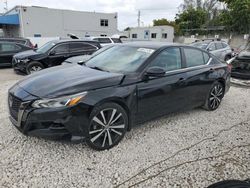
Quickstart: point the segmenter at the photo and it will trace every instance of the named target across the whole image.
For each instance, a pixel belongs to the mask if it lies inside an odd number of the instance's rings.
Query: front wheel
[[[40,62],[34,61],[32,62],[30,62],[27,66],[26,68],[26,72],[27,74],[31,74],[39,71],[43,69],[44,69],[44,67]]]
[[[115,103],[106,103],[104,104],[93,109],[93,110],[90,116],[90,123],[88,129],[87,137],[86,141],[89,146],[94,149],[99,150],[103,150],[112,148],[120,142],[124,136],[127,130],[128,124],[128,117],[126,111],[119,105]]]
[[[225,89],[223,85],[219,82],[216,81],[212,86],[210,90],[207,98],[205,102],[204,108],[209,111],[211,111],[215,110],[219,107],[224,96]]]

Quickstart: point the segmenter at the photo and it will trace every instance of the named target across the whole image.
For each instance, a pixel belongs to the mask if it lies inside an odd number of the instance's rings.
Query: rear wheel
[[[90,123],[88,129],[87,138],[86,140],[88,145],[92,148],[98,150],[103,150],[112,148],[120,142],[124,136],[127,130],[128,124],[128,117],[126,111],[119,105],[115,103],[106,103],[104,104],[93,109],[93,110],[90,116]]]
[[[31,74],[39,71],[43,69],[44,69],[44,67],[40,62],[34,61],[32,62],[31,62],[27,65],[26,72],[27,74]]]
[[[223,85],[219,82],[216,81],[212,86],[210,90],[207,98],[205,102],[204,108],[207,110],[211,111],[215,110],[219,107],[222,100],[223,99],[225,90]]]

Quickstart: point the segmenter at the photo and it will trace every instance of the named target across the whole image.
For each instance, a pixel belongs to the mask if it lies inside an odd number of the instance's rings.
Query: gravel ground
[[[25,136],[20,133],[13,127],[8,119],[7,104],[7,89],[23,76],[14,76],[11,69],[2,69],[0,73],[0,97],[4,99],[0,104],[0,187],[105,187],[205,187],[217,181],[227,179],[246,179],[250,177],[250,90],[246,88],[232,87],[218,110],[214,112],[208,112],[201,109],[195,109],[191,111],[169,115],[136,127],[126,134],[126,136],[118,146],[108,151],[98,152],[90,149],[84,144],[74,144],[62,142],[49,141]]]

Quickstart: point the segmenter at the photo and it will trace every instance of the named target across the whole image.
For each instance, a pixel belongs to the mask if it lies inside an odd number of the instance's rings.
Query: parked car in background
[[[231,59],[233,52],[230,46],[225,42],[220,40],[212,39],[207,39],[209,40],[204,40],[192,43],[191,46],[197,47],[208,51],[214,55],[218,58],[224,61]]]
[[[61,65],[63,61],[70,57],[81,55],[88,55],[93,53],[102,47],[100,45],[98,42],[94,41],[72,40],[55,40],[47,43],[43,46],[36,50],[32,50],[21,53],[16,54],[13,58],[12,63],[15,71],[19,71],[24,73],[29,74],[39,71],[45,68],[48,68],[54,66]]]
[[[97,41],[102,45],[100,46],[104,46],[112,44],[122,43],[122,40],[121,42],[120,38],[103,37],[87,37],[90,38],[92,40]]]
[[[103,150],[111,148],[119,143],[127,131],[137,124],[162,116],[166,114],[198,107],[202,107],[210,111],[216,110],[220,105],[223,98],[230,86],[230,69],[227,64],[203,50],[189,46],[158,43],[137,42],[118,45],[112,47],[88,60],[84,65],[60,66],[39,72],[19,82],[9,90],[9,108],[11,121],[21,132],[28,135],[56,139],[69,138],[73,141],[86,141],[89,146],[98,150]]]
[[[62,63],[65,64],[83,64],[88,60],[93,57],[107,50],[108,49],[113,47],[115,45],[110,45],[103,47],[95,52],[91,55],[87,55],[75,56],[67,59]]]
[[[19,52],[28,51],[26,50],[31,50],[32,48],[22,44],[18,43],[4,41],[0,41],[0,67],[7,66],[11,66],[12,59],[15,54]]]
[[[27,46],[31,48],[34,48],[35,47],[31,42],[29,39],[25,38],[0,38],[0,41],[11,42],[12,42],[20,44]]]
[[[244,79],[250,80],[250,48],[249,50],[245,50],[240,52],[237,56],[229,60],[228,62],[231,66],[232,67],[232,71],[231,76],[235,78]]]

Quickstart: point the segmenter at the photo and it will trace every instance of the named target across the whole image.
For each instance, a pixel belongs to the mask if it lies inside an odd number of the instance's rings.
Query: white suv
[[[119,39],[121,38],[106,37],[88,37],[92,40],[94,40],[99,42],[101,46],[104,46],[112,44],[121,43],[123,42]]]
[[[191,44],[192,46],[200,48],[208,51],[212,54],[219,58],[220,59],[224,61],[231,59],[232,55],[232,50],[231,48],[226,42],[218,40],[208,39],[210,40],[205,40],[197,42]]]

